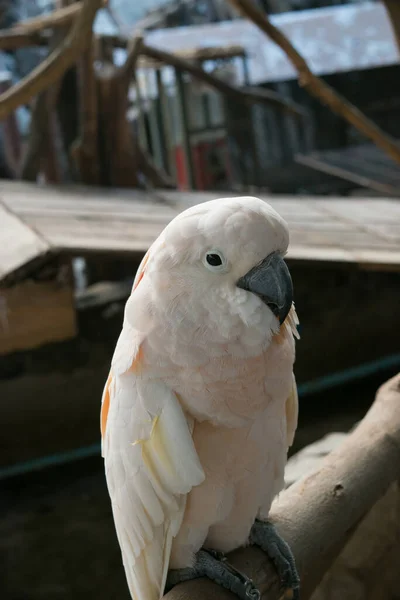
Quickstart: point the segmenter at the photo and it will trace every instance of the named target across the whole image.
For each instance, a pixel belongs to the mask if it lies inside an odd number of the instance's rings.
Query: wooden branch
[[[295,115],[299,117],[306,117],[308,114],[306,109],[270,90],[249,87],[239,88],[231,85],[219,78],[213,76],[197,65],[182,58],[174,54],[143,44],[141,54],[175,68],[189,73],[198,79],[204,82],[228,97],[248,105],[259,103],[271,105],[278,109]]]
[[[20,178],[23,180],[36,182],[38,176],[41,171],[45,173],[46,181],[53,183],[57,183],[62,180],[58,158],[56,139],[58,132],[57,120],[55,110],[61,83],[61,79],[49,89],[44,90],[34,99],[33,106],[31,113],[30,128],[28,140],[20,167]],[[66,31],[57,31],[52,34],[48,51],[52,51],[65,39]]]
[[[6,30],[0,30],[0,50],[11,50],[29,46],[39,46],[47,44],[50,34],[46,34],[46,30],[68,27],[73,23],[81,12],[83,5],[82,0],[65,7],[55,10],[50,13],[22,21],[18,23],[13,27]],[[102,5],[107,3],[103,0]]]
[[[55,138],[57,134],[57,127],[54,109],[57,93],[56,89],[42,91],[34,101],[31,117],[29,137],[22,159],[19,171],[19,176],[21,180],[36,182],[40,172],[44,172],[46,177],[46,181],[50,183],[59,183],[61,180],[61,175],[56,148]]]
[[[393,30],[394,35],[396,39],[397,45],[400,52],[400,5],[398,0],[382,0],[390,19]]]
[[[296,559],[301,579],[301,600],[309,598],[327,570],[350,538],[361,520],[387,491],[392,483],[400,479],[400,374],[387,382],[379,389],[374,403],[363,420],[338,448],[322,461],[319,468],[284,491],[272,507],[270,517],[284,538],[290,545]],[[229,557],[231,563],[252,578],[262,593],[262,600],[277,600],[280,596],[278,580],[271,562],[259,549],[249,547],[232,553]],[[165,596],[165,600],[235,600],[233,595],[203,578],[178,585]]]
[[[83,7],[83,2],[75,2],[72,4],[53,11],[48,14],[43,15],[22,21],[17,23],[10,31],[22,32],[26,34],[30,34],[42,32],[44,29],[68,26],[73,22],[80,13]]]
[[[42,91],[35,100],[31,113],[30,129],[28,142],[23,155],[19,176],[22,180],[36,182],[40,167],[42,158],[45,152],[49,130],[47,91]]]
[[[136,156],[138,157],[138,166],[139,170],[151,184],[153,186],[157,188],[171,188],[169,189],[177,188],[172,178],[162,169],[154,164],[152,157],[147,153],[145,149],[140,147],[136,139],[134,143]]]
[[[9,50],[29,46],[42,45],[48,41],[48,36],[44,35],[44,30],[52,28],[62,27],[70,25],[80,13],[82,9],[82,2],[77,2],[69,6],[58,9],[48,14],[33,18],[20,22],[12,28],[0,31],[0,49],[5,49]]]
[[[124,64],[119,67],[116,75],[120,77],[123,84],[126,95],[128,94],[130,85],[132,80],[136,81],[136,65],[139,57],[142,52],[143,44],[144,43],[142,35],[136,35],[133,39],[129,41],[127,49],[127,56]]]
[[[11,178],[14,178],[17,174],[22,151],[21,137],[15,113],[11,113],[5,120],[2,125],[3,129],[3,139],[2,139],[5,163],[7,169]],[[11,74],[0,76],[0,93],[5,91],[11,87]]]
[[[139,175],[141,172],[151,185],[158,187],[171,188],[175,186],[169,175],[154,164],[151,158],[133,137],[130,126],[126,117],[128,102],[128,93],[130,84],[136,80],[135,72],[137,60],[141,52],[143,39],[140,35],[131,40],[128,46],[128,53],[125,63],[119,68],[109,65],[101,70],[97,76],[100,104],[100,120],[103,133],[102,137],[104,146],[103,154],[107,159],[103,175],[107,184],[122,187],[137,187],[139,183]]]
[[[88,49],[79,60],[77,68],[77,75],[79,106],[79,126],[80,130],[78,139],[73,143],[70,153],[75,165],[80,181],[87,184],[96,185],[100,184],[100,171],[98,141],[98,108],[97,85],[94,69],[94,62],[93,45],[91,44]]]
[[[127,94],[125,72],[118,69],[113,65],[106,63],[96,74],[98,91],[99,111],[99,119],[101,131],[100,137],[102,144],[100,154],[102,158],[102,167],[101,172],[103,184],[120,187],[138,187],[138,158],[136,154],[130,126],[127,120],[128,99]]]
[[[336,92],[327,84],[312,73],[305,60],[282,32],[274,26],[252,0],[229,0],[230,4],[238,10],[258,27],[283,50],[290,61],[297,70],[299,77],[299,84],[334,112],[341,116],[390,156],[396,162],[400,163],[400,146],[395,139],[384,132],[358,109]]]
[[[35,96],[59,80],[68,68],[73,65],[90,42],[93,21],[98,9],[102,5],[102,0],[84,0],[82,9],[73,27],[64,41],[36,68],[8,91],[0,95],[0,121],[19,106],[28,102]]]
[[[399,516],[400,498],[400,486],[397,480],[361,521],[356,531],[322,579],[312,596],[312,600],[325,600],[329,599],[348,600],[386,600],[398,597],[398,559],[400,547],[400,520]]]
[[[63,180],[63,175],[60,160],[59,144],[60,140],[60,130],[55,108],[58,91],[58,89],[54,94],[52,89],[45,91],[47,98],[48,122],[47,138],[45,148],[45,154],[42,160],[43,164],[43,170],[46,183],[58,184]]]
[[[7,30],[0,30],[0,50],[14,50],[25,47],[46,45],[48,42],[49,36],[44,33],[26,33],[16,28],[11,28]]]

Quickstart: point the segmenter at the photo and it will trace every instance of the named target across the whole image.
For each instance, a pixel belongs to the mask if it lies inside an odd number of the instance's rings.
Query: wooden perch
[[[90,42],[93,21],[98,9],[102,5],[102,0],[84,0],[82,8],[74,25],[65,40],[35,69],[9,90],[0,95],[0,120],[2,120],[20,105],[27,103],[35,96],[58,81],[66,71],[74,64]]]
[[[304,108],[294,102],[284,98],[278,94],[271,90],[248,87],[240,88],[231,85],[219,78],[213,76],[197,65],[169,52],[143,44],[141,51],[141,55],[143,55],[191,74],[199,80],[204,82],[228,97],[248,105],[252,105],[258,103],[271,105],[285,112],[293,114],[299,117],[306,117],[308,113]]]
[[[351,537],[360,521],[387,491],[392,483],[400,479],[400,374],[387,382],[379,389],[374,403],[363,420],[341,445],[324,460],[316,471],[285,490],[273,505],[270,517],[283,537],[290,545],[296,559],[301,579],[301,600],[308,599],[334,560]],[[262,600],[277,600],[281,597],[276,573],[272,564],[264,553],[257,548],[250,547],[233,552],[228,558],[231,563],[252,578],[262,593]],[[178,585],[165,596],[165,600],[234,600],[235,596],[204,578]]]
[[[317,98],[334,112],[341,116],[384,151],[396,162],[400,163],[400,146],[395,139],[385,133],[359,110],[336,92],[326,83],[313,74],[302,56],[294,47],[284,33],[273,25],[252,0],[229,0],[230,4],[236,8],[239,12],[250,20],[281,48],[298,72],[300,85],[306,89],[309,93]]]

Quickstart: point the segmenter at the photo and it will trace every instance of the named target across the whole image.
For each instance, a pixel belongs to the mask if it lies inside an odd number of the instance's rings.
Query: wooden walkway
[[[168,222],[187,206],[219,197],[217,193],[163,191],[151,192],[70,186],[55,187],[0,181],[0,280],[26,263],[50,252],[65,253],[70,255],[144,253]],[[287,220],[292,235],[288,258],[292,260],[354,263],[379,269],[383,268],[400,269],[400,200],[385,198],[355,198],[262,196]]]
[[[296,156],[296,162],[330,175],[333,175],[353,183],[360,187],[371,189],[383,196],[400,197],[400,170],[398,165],[380,149],[373,144],[364,144],[343,149],[316,152],[306,155],[300,154]]]

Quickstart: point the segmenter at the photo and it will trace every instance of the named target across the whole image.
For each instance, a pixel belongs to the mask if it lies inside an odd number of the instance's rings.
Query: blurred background
[[[399,370],[400,292],[400,53],[400,5],[397,1],[273,0],[0,0],[0,597],[5,600],[129,600],[100,455],[99,413],[101,396],[136,269],[151,243],[178,212],[193,204],[226,195],[255,194],[270,202],[290,224],[291,242],[288,260],[294,283],[296,307],[301,323],[295,370],[300,393],[300,422],[292,454],[332,432],[348,432],[370,406],[378,386]]]

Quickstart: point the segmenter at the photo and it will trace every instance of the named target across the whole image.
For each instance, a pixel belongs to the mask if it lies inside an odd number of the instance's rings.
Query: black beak
[[[289,269],[281,256],[277,253],[273,253],[268,256],[260,263],[254,267],[237,282],[237,286],[243,289],[253,293],[260,297],[263,302],[268,305],[281,324],[283,323],[292,306],[293,298],[293,287]]]

